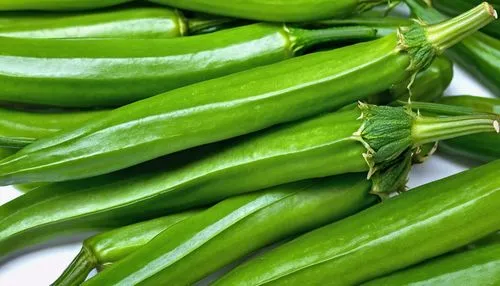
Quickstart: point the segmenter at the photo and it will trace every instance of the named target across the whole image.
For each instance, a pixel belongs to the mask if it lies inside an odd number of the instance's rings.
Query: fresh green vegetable
[[[0,108],[0,145],[12,148],[20,148],[32,143],[36,140],[47,136],[63,129],[69,129],[72,127],[76,127],[91,118],[104,115],[105,111],[66,112],[56,111],[31,111],[15,110]],[[411,86],[412,100],[421,101],[433,101],[440,97],[451,81],[453,71],[451,62],[444,57],[437,57],[433,62],[430,67],[423,71],[419,72],[415,80]],[[400,83],[393,86],[387,91],[369,97],[368,102],[378,104],[384,104],[397,99],[405,100],[410,96],[407,88],[407,83]],[[14,154],[13,150],[10,154]],[[3,157],[7,157],[6,153]]]
[[[463,156],[485,162],[500,159],[500,137],[485,133],[483,134],[477,134],[473,136],[465,136],[444,141],[440,143],[440,150],[444,151],[451,154]],[[478,112],[486,112],[500,114],[500,99],[485,98],[472,96],[454,96],[450,97],[442,97],[441,102],[449,105],[453,105],[469,107]]]
[[[498,229],[500,218],[497,214],[500,207],[500,177],[498,173],[500,166],[500,159],[486,165],[437,181],[425,185],[343,220],[308,233],[294,240],[249,261],[241,265],[220,279],[215,285],[323,285],[327,284],[346,285],[355,285],[412,265],[447,252],[474,241]]]
[[[500,244],[496,244],[456,254],[447,255],[424,263],[408,269],[402,270],[384,277],[362,284],[363,286],[390,285],[468,285],[473,286],[496,285],[500,285]]]
[[[125,225],[142,220],[218,202],[228,197],[300,180],[358,172],[368,172],[374,183],[373,192],[382,195],[388,190],[404,186],[406,182],[401,175],[406,173],[410,166],[409,153],[420,145],[438,140],[479,132],[494,131],[494,118],[490,115],[474,115],[438,118],[417,116],[403,107],[392,107],[360,105],[360,107],[275,127],[258,133],[172,155],[143,165],[107,175],[90,179],[53,184],[41,187],[0,207],[0,257],[14,250],[43,241],[58,234]]]
[[[272,188],[261,192],[230,198],[205,211],[163,231],[150,242],[135,252],[128,258],[107,269],[89,284],[96,283],[110,285],[126,281],[136,284],[146,279],[148,283],[170,284],[187,285],[195,282],[226,264],[266,245],[317,227],[346,216],[369,206],[376,202],[376,197],[368,194],[371,182],[365,180],[363,174],[354,174],[341,178],[330,178],[305,181]],[[78,265],[86,264],[88,260],[80,254],[81,259],[72,265],[74,269],[81,269]],[[73,285],[69,279],[61,279],[54,285]],[[160,263],[151,264],[153,260]],[[178,248],[185,245],[190,245],[186,247]],[[156,228],[164,228],[160,225]]]
[[[199,18],[189,19],[184,17],[181,12],[167,8],[149,7],[134,7],[81,13],[21,13],[9,14],[0,16],[0,36],[5,37],[28,38],[173,38],[197,33],[209,29],[215,30],[228,24],[232,20],[225,18],[217,18],[211,19]]]
[[[389,0],[338,0],[334,1],[328,0],[290,0],[286,1],[278,0],[235,0],[231,1],[223,0],[191,0],[187,1],[169,0],[149,0],[152,2],[178,8],[212,14],[254,20],[277,22],[298,22],[319,20],[331,18],[342,18],[368,10],[375,6],[387,3]]]
[[[32,111],[30,112],[21,110],[9,109],[0,107],[0,147],[21,148],[33,142],[38,139],[51,135],[63,129],[70,129],[78,127],[92,118],[104,116],[109,111],[77,111],[73,112],[63,111]]]
[[[462,66],[490,89],[496,96],[500,96],[500,66],[500,40],[499,40],[479,32],[467,38],[461,43],[450,49],[448,53],[451,58]],[[446,20],[446,17],[433,8],[428,6],[424,0],[405,0],[415,14],[420,18],[430,23],[436,23]]]
[[[42,186],[47,185],[44,183],[31,183],[27,184],[13,185],[14,188],[22,193],[26,193],[37,189]]]
[[[265,246],[343,218],[368,207],[377,201],[376,196],[369,195],[370,183],[363,174],[352,174],[338,177],[301,182],[277,187],[258,193],[248,194],[228,199],[205,211],[161,233],[150,242],[129,257],[105,270],[84,285],[190,285],[223,267]]]
[[[0,160],[7,157],[12,155],[17,151],[16,149],[0,147]]]
[[[194,83],[285,60],[301,53],[304,49],[320,43],[334,41],[344,41],[348,39],[373,38],[375,32],[370,28],[356,27],[334,28],[314,30],[288,27],[284,25],[264,24],[254,24],[204,35],[167,39],[150,39],[146,41],[141,39],[34,39],[0,38],[0,90],[0,100],[10,102],[73,107],[115,106],[125,104]],[[187,94],[178,94],[167,100],[175,106],[174,100],[186,101]]]
[[[83,242],[83,246],[79,254],[62,275],[53,285],[80,285],[94,268],[100,268],[123,259],[139,249],[161,232],[171,228],[199,212],[200,211],[189,211],[182,213],[163,217],[131,225],[105,232],[89,238]]]
[[[484,0],[432,0],[432,6],[438,10],[450,16],[455,16],[474,7],[475,6],[481,4]],[[500,22],[496,21],[484,27],[482,31],[500,40]],[[490,0],[489,1],[496,10],[500,10],[500,2],[496,3]]]
[[[66,11],[81,10],[94,9],[113,6],[133,1],[131,0],[21,0],[23,1],[15,0],[0,0],[0,11],[11,11],[30,10],[53,11]]]
[[[47,182],[62,181],[94,176],[111,172],[171,153],[260,130],[281,123],[294,120],[332,110],[387,89],[395,83],[402,82],[430,64],[436,55],[472,32],[492,20],[490,7],[486,3],[465,14],[447,22],[433,26],[415,26],[377,40],[327,52],[311,54],[288,61],[189,86],[159,95],[112,111],[106,116],[92,120],[78,129],[60,133],[33,143],[16,154],[0,162],[0,185],[34,182]]]

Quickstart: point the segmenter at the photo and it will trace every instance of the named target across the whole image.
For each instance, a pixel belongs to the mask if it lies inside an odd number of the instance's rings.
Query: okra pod
[[[432,6],[441,12],[450,16],[455,16],[474,7],[474,6],[481,4],[482,0],[432,0]],[[482,29],[483,32],[495,38],[500,39],[500,22],[493,22]],[[496,3],[493,1],[489,1],[496,10],[500,10],[500,2]]]
[[[473,286],[492,285],[496,285],[500,284],[500,244],[492,244],[494,245],[486,246],[460,253],[447,255],[424,263],[363,284],[363,286],[392,285],[468,285]]]
[[[131,225],[105,232],[89,238],[83,242],[83,246],[79,254],[61,276],[53,285],[80,285],[87,277],[91,270],[98,268],[102,268],[121,260],[133,253],[139,249],[160,233],[178,224],[199,212],[200,211],[190,211],[163,217]]]
[[[86,10],[109,7],[133,1],[131,0],[25,0],[21,1],[15,0],[0,0],[0,11],[19,11],[28,10],[51,11],[63,11]]]
[[[4,37],[25,38],[137,38],[141,39],[150,38],[172,38],[195,34],[206,29],[216,30],[228,24],[231,20],[227,18],[216,18],[212,19],[198,18],[185,18],[180,11],[166,8],[152,7],[134,7],[109,10],[74,13],[23,13],[9,14],[0,16],[0,36]]]
[[[80,39],[36,39],[0,38],[0,101],[31,104],[76,107],[119,106],[191,84],[261,66],[279,62],[299,54],[306,48],[325,42],[345,41],[347,39],[372,39],[375,33],[371,28],[354,27],[319,29],[305,29],[289,27],[285,25],[261,23],[234,28],[204,35],[167,39]],[[194,95],[182,94],[173,95],[168,101],[175,105],[174,100],[185,100]]]
[[[120,226],[147,219],[215,203],[231,196],[247,193],[282,184],[308,179],[358,172],[367,172],[373,182],[372,191],[382,196],[388,189],[403,188],[406,182],[400,174],[406,173],[410,166],[408,155],[420,145],[443,139],[480,132],[494,132],[498,116],[486,115],[471,115],[452,117],[423,117],[410,112],[406,107],[361,106],[345,111],[327,114],[285,125],[280,125],[258,133],[179,153],[122,171],[90,179],[52,184],[43,186],[0,207],[0,257],[14,250],[46,240],[61,233],[69,233],[85,230]]]
[[[493,92],[496,96],[500,96],[500,65],[500,40],[494,38],[479,32],[463,40],[463,42],[448,50],[448,55],[456,62],[462,66]],[[425,0],[404,0],[410,7],[413,13],[421,19],[430,23],[435,23],[443,21],[448,18],[435,9],[429,6]]]
[[[0,160],[7,157],[12,155],[17,151],[16,149],[0,147]]]
[[[493,12],[488,4],[484,4],[450,21],[432,26],[416,25],[380,39],[326,52],[312,54],[287,61],[196,84],[169,92],[111,111],[108,115],[88,122],[78,129],[62,132],[36,142],[0,162],[0,185],[34,182],[55,182],[95,176],[122,169],[155,158],[190,148],[253,132],[278,124],[291,121],[336,109],[376,93],[389,89],[395,83],[403,82],[430,64],[436,55],[493,19]]]
[[[326,0],[290,0],[286,1],[274,0],[251,0],[237,1],[215,0],[192,0],[188,1],[166,0],[148,0],[151,2],[162,4],[172,7],[211,14],[254,20],[277,22],[298,22],[319,20],[331,18],[344,18],[370,9],[375,6],[387,3],[387,0],[338,0],[334,1]]]
[[[365,179],[364,174],[350,174],[344,176],[304,181],[271,188],[263,191],[230,198],[162,232],[151,241],[125,259],[104,270],[95,278],[89,281],[88,285],[147,284],[155,285],[162,284],[191,285],[209,274],[230,263],[242,258],[248,254],[265,246],[318,227],[350,215],[375,203],[378,199],[369,193],[371,183]],[[59,284],[55,285],[68,285],[68,283]]]
[[[498,173],[500,166],[500,159],[486,165],[437,181],[422,186],[338,222],[310,232],[241,265],[221,278],[215,285],[308,285],[315,284],[356,285],[407,267],[458,248],[474,241],[498,229],[500,222],[498,211],[500,207],[500,177]]]
[[[84,111],[80,112],[56,111],[32,111],[12,110],[0,108],[0,145],[11,148],[21,148],[39,139],[50,135],[61,130],[67,130],[72,127],[76,127],[92,117],[96,117],[104,115],[106,111]],[[453,73],[452,64],[447,58],[441,56],[436,58],[428,68],[418,73],[410,89],[411,91],[412,100],[419,101],[433,101],[439,98],[443,93],[451,81]],[[391,102],[397,99],[406,101],[409,96],[409,92],[407,88],[407,83],[393,85],[389,90],[367,98],[369,103],[378,104],[382,104]],[[3,157],[8,157],[6,153]],[[8,154],[13,154],[13,151]]]
[[[491,136],[491,134],[484,133],[472,136],[468,136],[442,141],[439,149],[449,154],[463,156],[485,162],[500,159],[500,151],[498,147],[500,146],[500,138],[497,136]],[[500,114],[500,99],[485,98],[472,96],[450,96],[441,98],[441,102],[449,105],[453,105],[469,107],[476,111]]]
[[[38,139],[51,135],[61,130],[65,130],[78,127],[89,120],[98,117],[103,116],[109,111],[54,111],[26,111],[13,109],[9,109],[0,107],[0,147],[17,148],[21,148],[32,143]]]

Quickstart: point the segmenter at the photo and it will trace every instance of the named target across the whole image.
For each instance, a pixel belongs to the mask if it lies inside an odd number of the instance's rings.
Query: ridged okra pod
[[[470,243],[498,229],[500,218],[497,214],[500,207],[500,177],[498,173],[500,166],[500,159],[486,165],[437,181],[421,186],[399,196],[338,222],[310,232],[241,265],[221,278],[215,285],[286,285],[317,284],[356,285],[424,261]]]
[[[340,42],[350,39],[371,39],[375,33],[372,29],[360,27],[330,28],[313,30],[289,27],[283,24],[269,24],[259,23],[203,35],[166,39],[128,39],[124,38],[102,39],[40,39],[0,38],[0,87],[3,91],[0,95],[0,101],[19,103],[68,107],[86,107],[119,106],[188,85],[257,67],[282,61],[293,57],[307,48],[323,42]],[[194,95],[178,94],[171,100],[184,100]]]
[[[233,20],[226,18],[187,18],[179,11],[163,7],[129,7],[123,8],[73,13],[59,13],[21,12],[0,15],[0,37],[25,38],[137,38],[141,39],[152,38],[172,38],[195,34],[207,30],[214,31],[228,26]]]
[[[278,124],[333,110],[387,89],[396,83],[403,82],[431,64],[435,56],[479,28],[492,21],[493,13],[489,5],[484,4],[452,20],[433,26],[422,26],[418,24],[377,40],[326,52],[312,54],[287,61],[192,85],[159,95],[115,110],[102,117],[88,122],[80,128],[60,133],[32,144],[16,154],[0,162],[0,185],[34,182],[55,182],[95,176],[111,172],[179,151],[253,132]]]
[[[280,125],[262,132],[183,152],[115,173],[84,180],[52,184],[41,187],[0,207],[0,257],[10,252],[48,239],[61,233],[74,233],[82,230],[114,227],[215,203],[228,197],[296,181],[356,172],[365,173],[374,182],[372,192],[382,195],[389,189],[402,188],[407,181],[400,175],[408,171],[411,162],[408,158],[420,145],[439,140],[481,132],[495,132],[496,116],[482,114],[448,117],[423,117],[411,112],[405,107],[387,107],[361,104],[360,106],[346,111],[327,114],[285,125]]]
[[[21,11],[25,10],[32,11],[30,10],[49,11],[65,11],[86,10],[95,9],[113,6],[126,3],[133,1],[134,0],[25,0],[21,1],[15,0],[0,0],[0,11]]]
[[[376,196],[369,194],[371,183],[365,179],[365,175],[361,173],[298,182],[271,188],[263,191],[229,198],[206,210],[183,221],[163,232],[125,259],[106,269],[88,283],[92,285],[101,284],[163,284],[190,285],[206,276],[262,247],[345,217],[374,204],[377,200]]]

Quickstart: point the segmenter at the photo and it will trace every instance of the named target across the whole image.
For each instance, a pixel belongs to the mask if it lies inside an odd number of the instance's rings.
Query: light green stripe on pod
[[[15,0],[0,0],[0,11],[19,11],[28,10],[51,11],[64,11],[85,10],[101,8],[113,6],[133,1],[131,0],[25,0],[21,1]]]
[[[310,232],[241,265],[221,278],[215,285],[323,285],[327,284],[354,285],[388,274],[445,253],[474,241],[498,229],[500,218],[497,214],[500,207],[500,177],[498,173],[500,166],[500,159],[488,164],[417,188],[338,222]]]

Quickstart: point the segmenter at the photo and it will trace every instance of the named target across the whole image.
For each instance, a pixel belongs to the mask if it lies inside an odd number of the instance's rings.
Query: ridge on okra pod
[[[154,217],[212,204],[228,197],[296,181],[348,173],[363,173],[372,180],[371,192],[384,198],[392,190],[404,188],[412,157],[422,144],[480,132],[494,132],[498,116],[485,114],[444,117],[424,117],[412,112],[406,107],[395,107],[360,104],[359,107],[322,115],[230,140],[186,151],[118,172],[90,179],[45,185],[0,207],[0,256],[4,256],[10,252],[45,240],[62,232],[70,233],[85,229],[98,229],[123,225]]]
[[[0,185],[36,182],[53,182],[78,179],[101,175],[126,168],[162,156],[194,147],[231,138],[264,129],[279,124],[334,110],[373,94],[389,89],[393,84],[403,82],[429,66],[435,57],[446,49],[494,19],[493,12],[488,4],[483,4],[451,20],[432,26],[414,25],[380,39],[326,52],[310,54],[290,60],[191,85],[155,96],[112,111],[105,116],[89,121],[80,128],[61,132],[32,144],[0,162]]]

